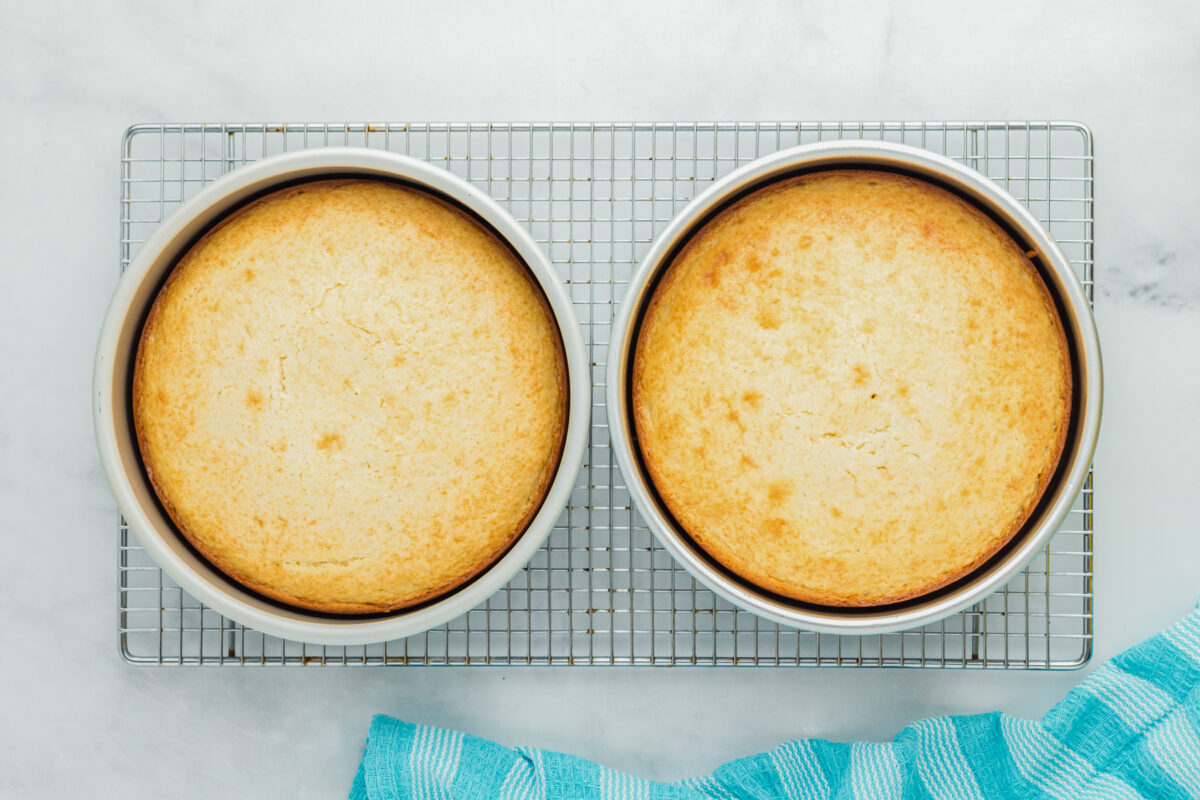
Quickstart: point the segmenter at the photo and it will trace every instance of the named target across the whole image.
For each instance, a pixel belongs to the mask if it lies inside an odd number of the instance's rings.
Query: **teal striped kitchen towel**
[[[1180,622],[1100,666],[1038,722],[998,713],[932,718],[913,723],[888,743],[836,743],[816,739],[791,741],[765,753],[729,762],[706,776],[669,784],[636,778],[572,755],[525,747],[510,748],[463,733],[406,723],[382,715],[373,718],[364,755],[350,793],[351,800],[398,800],[402,798],[442,798],[492,800],[706,800],[909,798],[924,800],[998,798],[1077,800],[1081,798],[1200,798],[1200,608]]]

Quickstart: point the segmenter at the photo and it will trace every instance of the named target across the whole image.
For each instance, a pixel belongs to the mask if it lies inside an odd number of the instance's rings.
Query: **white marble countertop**
[[[1200,196],[1194,185],[1200,170],[1200,16],[1187,1],[1128,4],[1013,2],[979,14],[956,2],[887,5],[759,3],[628,2],[589,5],[546,2],[308,5],[219,1],[187,4],[5,2],[0,27],[0,241],[5,244],[0,276],[0,591],[6,611],[0,619],[0,796],[55,797],[85,788],[92,797],[343,796],[350,783],[371,713],[382,712],[498,739],[574,752],[641,775],[673,780],[797,736],[886,739],[914,717],[999,709],[1035,717],[1051,706],[1083,673],[697,669],[142,669],[126,665],[117,654],[114,505],[95,454],[88,398],[95,335],[116,278],[119,139],[132,122],[194,120],[857,119],[1074,118],[1092,125],[1096,139],[1096,312],[1105,358],[1107,402],[1096,464],[1096,663],[1185,613],[1200,594],[1200,542],[1194,499],[1200,479]]]

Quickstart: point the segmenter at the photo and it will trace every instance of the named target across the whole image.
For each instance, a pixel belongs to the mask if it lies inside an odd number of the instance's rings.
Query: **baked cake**
[[[748,582],[789,599],[834,606],[872,606],[898,602],[931,592],[972,572],[1017,534],[1038,503],[1059,462],[1069,423],[1072,377],[1066,336],[1050,295],[1028,255],[997,224],[958,196],[924,181],[891,173],[855,170],[814,173],[772,184],[741,199],[702,227],[670,264],[648,303],[636,342],[631,391],[638,446],[654,487],[683,530],[716,561]]]
[[[544,500],[559,461],[567,414],[566,366],[559,332],[543,295],[527,269],[499,239],[465,212],[420,190],[379,180],[324,180],[275,192],[235,212],[193,246],[170,273],[143,326],[133,381],[133,415],[146,473],[175,525],[203,556],[229,576],[263,595],[299,607],[337,613],[382,612],[410,606],[452,591],[495,562],[524,530]]]

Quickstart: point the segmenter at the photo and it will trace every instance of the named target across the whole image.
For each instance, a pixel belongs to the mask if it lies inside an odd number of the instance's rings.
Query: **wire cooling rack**
[[[788,146],[839,138],[883,139],[923,147],[954,158],[983,173],[1024,203],[1062,247],[1093,297],[1093,146],[1088,128],[1072,122],[749,123],[154,124],[133,126],[124,135],[121,166],[120,258],[122,271],[158,222],[205,184],[247,162],[289,150],[337,145],[376,147],[429,160],[486,190],[524,224],[549,255],[575,303],[592,361],[593,422],[585,461],[565,512],[528,566],[487,602],[432,632],[379,645],[352,647],[311,646],[271,637],[232,622],[187,595],[152,563],[119,521],[119,638],[123,657],[138,664],[309,665],[462,665],[495,664],[870,666],[1066,669],[1084,665],[1092,653],[1092,475],[1065,523],[1027,570],[986,600],[940,623],[901,633],[860,637],[797,632],[738,610],[701,587],[658,546],[631,502],[610,450],[604,399],[604,373],[612,319],[634,267],[654,237],[685,204],[711,182],[750,160]]]

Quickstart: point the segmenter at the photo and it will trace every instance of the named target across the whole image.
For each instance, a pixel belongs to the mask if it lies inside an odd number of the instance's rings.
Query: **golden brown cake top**
[[[566,416],[566,369],[558,330],[538,286],[510,250],[467,214],[421,191],[379,180],[311,182],[267,196],[232,215],[195,245],[176,266],[149,313],[139,346],[133,390],[135,424],[146,470],[164,506],[182,533],[219,569],[266,596],[306,608],[349,613],[384,611],[419,603],[455,588],[494,562],[523,530],[539,508],[558,464]]]
[[[1015,535],[1035,508],[1060,458],[1070,414],[1071,374],[1065,335],[1048,291],[1030,260],[992,220],[953,194],[923,181],[883,172],[836,171],[811,174],[772,185],[740,200],[704,226],[671,264],[650,300],[636,344],[632,387],[637,441],[654,486],[683,529],[720,564],[752,583],[788,598],[829,605],[866,606],[906,600],[943,586],[975,569]]]

